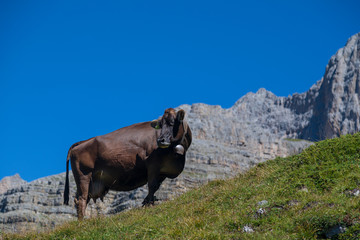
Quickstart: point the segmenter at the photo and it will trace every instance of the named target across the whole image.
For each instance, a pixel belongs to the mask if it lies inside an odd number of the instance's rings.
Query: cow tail
[[[69,162],[71,154],[72,147],[71,147],[68,152],[66,164],[66,179],[65,183],[64,198],[64,204],[67,205],[69,204]]]
[[[90,139],[78,142],[73,144],[70,148],[68,152],[66,166],[66,179],[65,183],[64,198],[64,204],[67,205],[68,205],[69,199],[69,162],[71,158],[71,153],[73,148],[92,139],[94,138],[90,138]]]

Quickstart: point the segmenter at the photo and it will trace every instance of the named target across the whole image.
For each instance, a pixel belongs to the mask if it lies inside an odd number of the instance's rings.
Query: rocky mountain
[[[4,193],[5,192],[9,189],[14,188],[18,186],[22,185],[26,183],[26,181],[21,178],[19,174],[16,174],[12,176],[4,177],[0,182],[0,194]]]
[[[183,105],[179,107],[187,112],[186,118],[193,131],[193,143],[187,155],[187,160],[185,170],[177,179],[165,181],[156,196],[162,200],[171,199],[189,189],[214,179],[230,177],[248,169],[255,164],[271,159],[277,156],[286,156],[298,153],[312,143],[306,140],[316,141],[359,131],[359,93],[360,79],[359,75],[360,67],[360,33],[351,37],[344,48],[340,49],[330,60],[325,72],[324,77],[311,87],[307,92],[286,97],[278,97],[265,89],[261,89],[255,93],[249,93],[242,97],[230,108],[224,109],[219,106],[212,106],[204,104]],[[62,206],[62,196],[64,188],[65,173],[42,178],[29,183],[20,184],[16,187],[9,187],[6,192],[0,194],[0,230],[7,231],[40,230],[55,226],[71,219],[75,219],[75,211],[72,200],[70,206]],[[109,192],[106,196],[103,203],[99,201],[95,204],[91,201],[87,211],[87,216],[95,216],[99,214],[113,214],[131,208],[139,206],[147,193],[146,186],[129,192]],[[71,177],[71,196],[75,195],[75,183]]]
[[[301,138],[316,140],[335,137],[344,134],[358,132],[360,127],[359,122],[360,107],[359,103],[360,85],[360,34],[358,33],[349,39],[345,47],[339,50],[330,60],[326,68],[325,74],[319,85],[319,89],[315,98],[313,105],[311,106],[312,112],[308,125],[303,129],[299,129],[298,133]]]

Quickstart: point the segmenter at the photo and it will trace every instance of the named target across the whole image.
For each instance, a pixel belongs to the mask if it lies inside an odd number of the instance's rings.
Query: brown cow
[[[102,200],[109,190],[122,191],[129,191],[148,183],[148,194],[144,200],[143,205],[154,204],[154,194],[159,188],[162,182],[167,178],[176,178],[183,170],[185,163],[185,158],[186,152],[190,145],[192,140],[192,135],[189,125],[184,121],[185,111],[183,110],[176,111],[170,107],[165,112],[161,119],[150,122],[141,123],[122,128],[110,133],[73,144],[70,148],[68,153],[66,171],[66,181],[64,195],[64,204],[68,205],[69,199],[69,159],[71,159],[71,164],[72,170],[77,186],[77,192],[75,200],[79,220],[84,217],[87,204],[92,198],[95,202],[98,197]]]

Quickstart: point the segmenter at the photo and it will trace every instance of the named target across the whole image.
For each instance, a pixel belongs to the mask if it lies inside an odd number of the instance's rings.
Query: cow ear
[[[178,121],[180,121],[184,120],[185,115],[185,111],[181,109],[177,112],[177,117],[176,117]]]
[[[152,125],[150,126],[156,129],[160,129],[161,128],[160,125],[160,121],[158,120],[153,120],[150,125]]]

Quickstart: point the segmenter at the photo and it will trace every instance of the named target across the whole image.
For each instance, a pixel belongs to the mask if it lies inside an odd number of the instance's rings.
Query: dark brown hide
[[[68,204],[69,198],[68,163],[70,159],[73,174],[77,185],[77,195],[75,199],[79,220],[84,217],[86,206],[90,199],[96,201],[97,197],[102,199],[109,190],[124,191],[132,190],[148,183],[148,188],[149,192],[143,203],[145,205],[154,203],[154,194],[158,189],[165,178],[175,178],[182,172],[185,164],[185,158],[186,152],[190,145],[192,140],[191,130],[185,121],[183,121],[185,113],[183,110],[176,111],[171,108],[166,110],[162,118],[157,121],[140,123],[125,127],[105,135],[95,137],[88,140],[73,144],[69,150],[67,160],[67,168],[65,189],[64,196],[64,204]]]

